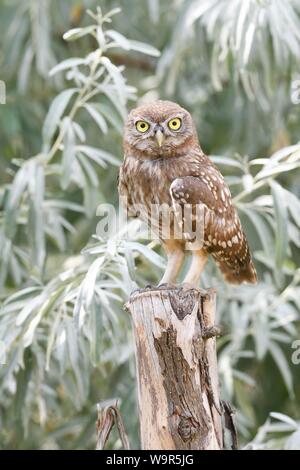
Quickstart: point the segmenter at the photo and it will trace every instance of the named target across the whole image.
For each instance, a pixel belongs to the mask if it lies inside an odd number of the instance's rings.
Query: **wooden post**
[[[216,353],[216,337],[218,329],[215,325],[215,291],[167,286],[133,294],[126,305],[132,316],[136,350],[136,355],[141,441],[142,449],[172,450],[223,449],[223,442]]]

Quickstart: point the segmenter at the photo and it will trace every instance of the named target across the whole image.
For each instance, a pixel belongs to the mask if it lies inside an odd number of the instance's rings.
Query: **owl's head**
[[[125,125],[124,140],[125,149],[136,150],[135,155],[141,158],[147,158],[168,157],[177,156],[184,153],[197,143],[197,136],[194,124],[190,113],[175,103],[174,102],[157,100],[159,101],[148,103],[132,110],[129,115]]]

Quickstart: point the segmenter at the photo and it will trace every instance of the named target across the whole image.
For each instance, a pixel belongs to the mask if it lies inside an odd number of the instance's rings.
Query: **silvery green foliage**
[[[299,56],[300,48],[300,35],[299,2],[294,0],[283,3],[279,0],[233,0],[229,2],[225,0],[187,0],[179,2],[180,8],[177,21],[169,47],[165,51],[161,59],[161,72],[170,66],[167,86],[170,92],[174,91],[177,76],[180,70],[181,64],[190,47],[195,47],[194,53],[198,53],[203,64],[208,58],[205,53],[205,49],[197,47],[200,41],[213,49],[210,58],[210,70],[211,82],[216,90],[221,90],[224,84],[232,75],[235,81],[241,80],[244,89],[250,99],[260,96],[267,105],[264,93],[269,92],[277,86],[278,80],[284,73],[299,72],[299,66],[295,60]]]
[[[126,117],[126,102],[135,98],[135,89],[127,85],[121,68],[114,65],[106,55],[107,51],[114,48],[123,48],[127,50],[138,50],[147,54],[158,55],[154,48],[135,41],[128,40],[120,34],[110,29],[104,30],[103,25],[111,23],[111,16],[119,11],[117,9],[103,17],[100,8],[96,14],[89,12],[96,24],[87,27],[74,29],[65,34],[65,40],[73,40],[89,35],[96,40],[97,48],[85,57],[68,59],[55,66],[50,72],[51,76],[64,71],[67,79],[73,86],[64,90],[53,100],[43,126],[43,151],[29,160],[16,162],[18,168],[12,182],[5,189],[4,216],[1,229],[1,246],[3,255],[1,261],[1,279],[2,287],[7,276],[11,275],[17,284],[21,283],[32,268],[36,274],[42,278],[45,259],[45,239],[47,235],[52,236],[57,246],[63,250],[65,246],[65,231],[72,231],[72,226],[63,216],[64,209],[94,214],[93,191],[99,184],[94,166],[98,165],[106,169],[107,165],[118,165],[119,161],[111,153],[86,144],[86,135],[83,128],[77,121],[78,111],[85,111],[96,124],[102,133],[107,133],[108,125],[112,124],[121,132],[122,120]],[[58,177],[63,191],[73,184],[81,188],[84,198],[84,207],[65,200],[57,200],[53,194],[45,194],[45,179],[47,178]],[[13,243],[18,231],[26,226],[29,248],[27,252]],[[57,221],[56,231],[53,231],[53,220]],[[60,158],[56,159],[58,153]]]
[[[11,163],[1,157],[1,167],[10,170],[1,187],[1,239],[0,279],[3,293],[0,314],[0,339],[7,345],[7,365],[0,368],[0,418],[2,447],[85,448],[95,446],[94,426],[97,402],[111,398],[121,398],[122,411],[132,442],[137,443],[137,419],[132,339],[129,319],[121,307],[133,289],[159,279],[165,262],[156,244],[145,240],[122,237],[126,227],[106,241],[97,234],[87,243],[99,220],[94,218],[97,202],[116,202],[116,174],[120,159],[122,122],[137,93],[128,80],[148,95],[172,98],[189,107],[199,128],[200,142],[217,154],[212,157],[227,179],[253,251],[260,281],[258,285],[234,287],[225,284],[211,261],[203,278],[204,286],[218,288],[218,322],[225,324],[227,333],[219,340],[219,361],[222,396],[232,401],[237,409],[238,427],[242,442],[258,448],[299,446],[298,419],[295,396],[299,399],[297,366],[291,364],[292,342],[299,337],[300,259],[299,145],[291,145],[291,124],[297,113],[291,106],[288,90],[290,82],[286,77],[297,68],[298,33],[293,26],[284,31],[279,1],[231,1],[231,8],[225,8],[225,1],[205,1],[150,2],[130,1],[120,15],[103,14],[94,0],[84,2],[94,10],[64,35],[63,46],[60,37],[69,19],[68,12],[76,17],[81,2],[59,3],[28,1],[19,3],[7,22],[10,32],[6,39],[7,71],[13,75],[18,91],[33,89],[32,105],[25,119],[31,123],[34,106],[41,98],[41,88],[53,98],[47,113],[42,109],[36,114],[43,117],[42,140],[28,130],[34,155],[29,159],[22,142],[21,151],[14,153],[14,138],[8,153],[17,157]],[[290,1],[285,12],[297,26],[297,2]],[[155,71],[158,50],[140,41],[151,42],[164,51]],[[121,59],[135,57],[133,69],[119,64]],[[234,92],[241,82],[247,93],[248,99]],[[273,439],[276,429],[286,432],[287,439]],[[243,144],[250,156],[234,153]],[[133,233],[141,228],[135,221],[129,224]],[[276,39],[279,44],[276,54],[270,51]],[[5,123],[10,121],[9,107],[5,109]],[[263,30],[255,17],[269,25]],[[272,70],[273,84],[269,83],[268,68]],[[44,43],[45,56],[36,46]],[[111,444],[117,449],[121,442],[112,440]],[[258,430],[272,410],[271,418]],[[270,151],[270,140],[278,150]],[[224,135],[226,145],[217,142]],[[205,59],[199,56],[199,43]],[[234,123],[228,130],[224,122]],[[261,54],[268,60],[262,64]]]
[[[293,419],[288,416],[281,413],[272,412],[266,422],[258,429],[258,433],[254,438],[245,448],[245,450],[275,450],[279,449],[290,450],[299,450],[300,446],[300,422]]]
[[[43,427],[49,418],[53,404],[60,399],[57,387],[61,386],[77,410],[81,410],[89,396],[92,368],[111,360],[116,367],[128,360],[132,353],[132,342],[123,328],[129,323],[120,310],[122,303],[136,285],[128,271],[134,268],[135,253],[140,253],[161,268],[164,264],[162,258],[145,245],[121,242],[116,234],[116,240],[98,241],[97,248],[91,246],[84,255],[65,258],[58,274],[50,279],[46,264],[50,240],[61,253],[67,250],[68,235],[76,230],[65,213],[94,214],[96,206],[93,189],[99,185],[96,168],[119,164],[119,160],[107,151],[87,144],[85,131],[78,118],[80,112],[87,113],[89,121],[94,123],[103,135],[113,125],[120,134],[123,120],[127,114],[127,101],[135,99],[135,89],[127,84],[121,67],[114,65],[106,54],[111,49],[133,50],[154,56],[159,52],[149,45],[129,39],[110,28],[111,18],[119,9],[103,14],[98,7],[96,13],[88,11],[94,23],[84,28],[72,29],[64,35],[64,40],[73,41],[89,35],[95,39],[96,49],[84,57],[68,58],[51,69],[50,76],[63,72],[70,86],[59,93],[53,101],[44,122],[42,152],[30,159],[14,161],[16,170],[11,181],[4,189],[3,217],[1,221],[1,285],[4,290],[8,280],[16,286],[15,292],[4,300],[0,315],[0,337],[4,344],[6,353],[6,364],[1,370],[1,408],[11,407],[17,395],[21,393],[17,417],[27,440],[33,414],[37,411],[37,420]],[[64,198],[57,199],[52,189],[53,179],[64,192],[75,186],[83,192],[83,205]],[[12,416],[5,412],[1,417],[7,424]],[[89,254],[98,256],[94,261]]]
[[[157,75],[164,93],[170,98],[176,94],[181,102],[194,110],[202,127],[202,138],[205,144],[211,145],[212,135],[207,136],[207,131],[212,133],[210,122],[214,119],[214,126],[220,153],[225,152],[231,144],[242,153],[256,154],[258,149],[264,148],[285,132],[292,122],[297,122],[299,118],[299,107],[294,106],[290,96],[294,93],[298,100],[299,90],[297,83],[300,72],[299,60],[300,36],[300,8],[298,0],[289,0],[285,2],[278,0],[180,0],[173,6],[177,16],[171,20],[167,37],[158,66]],[[220,107],[226,106],[227,112],[219,115],[216,111]],[[261,123],[253,140],[253,131],[257,122]],[[161,11],[164,11],[165,2],[161,0]]]

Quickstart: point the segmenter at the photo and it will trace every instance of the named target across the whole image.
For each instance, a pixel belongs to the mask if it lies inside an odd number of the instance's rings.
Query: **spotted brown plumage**
[[[209,254],[215,259],[226,280],[233,283],[256,282],[256,274],[246,237],[242,229],[240,220],[234,207],[229,189],[220,171],[202,151],[198,141],[197,134],[192,118],[188,112],[176,104],[168,101],[158,101],[135,108],[129,115],[124,132],[124,161],[121,167],[119,177],[119,194],[126,198],[129,215],[138,216],[149,223],[152,205],[166,204],[171,209],[170,226],[170,233],[167,238],[162,235],[159,218],[157,229],[168,256],[168,263],[166,271],[161,282],[175,282],[187,251],[192,250],[193,258],[184,281],[197,286]],[[191,242],[198,222],[202,223],[203,235],[202,246],[193,249],[187,242]],[[191,209],[186,217],[190,217],[190,231],[185,229],[187,220],[179,220],[188,205]],[[175,235],[175,224],[183,226],[183,235],[179,240]]]

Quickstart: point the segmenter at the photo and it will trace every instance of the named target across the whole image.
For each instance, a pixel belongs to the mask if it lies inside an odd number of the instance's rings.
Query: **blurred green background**
[[[203,281],[204,286],[218,288],[218,321],[227,325],[228,334],[220,339],[218,345],[222,397],[231,401],[237,410],[237,423],[241,445],[250,448],[300,448],[300,392],[299,365],[291,359],[299,338],[300,274],[300,170],[299,122],[300,112],[300,0],[294,0],[118,0],[0,0],[0,79],[6,83],[6,105],[0,105],[0,282],[1,290],[0,337],[6,353],[0,367],[0,449],[86,449],[95,447],[96,403],[118,398],[132,448],[139,447],[133,348],[130,320],[121,307],[133,288],[159,280],[164,262],[159,246],[142,239],[134,242],[115,236],[108,241],[95,236],[97,222],[96,209],[100,202],[117,203],[117,172],[122,159],[122,125],[127,113],[136,103],[161,98],[176,101],[190,111],[196,122],[202,149],[212,157],[226,177],[249,239],[259,276],[258,286],[226,286],[212,262],[208,265]],[[114,432],[107,446],[117,449],[122,444]],[[120,7],[121,11],[107,17],[108,12]]]

